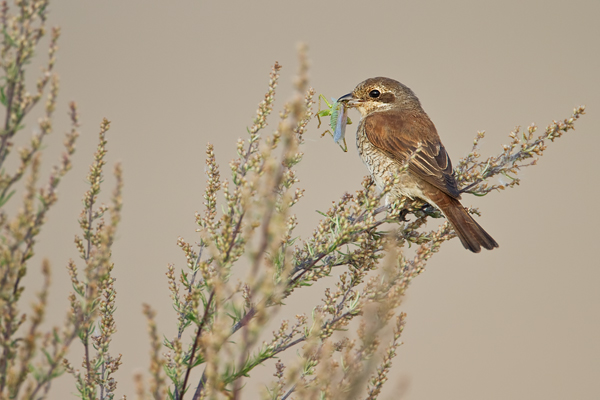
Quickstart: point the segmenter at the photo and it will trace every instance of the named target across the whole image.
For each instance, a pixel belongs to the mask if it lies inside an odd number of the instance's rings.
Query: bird
[[[451,160],[440,139],[434,124],[423,109],[419,100],[412,90],[403,84],[393,79],[382,77],[374,77],[359,83],[352,92],[339,98],[337,102],[342,102],[349,108],[355,108],[360,112],[361,118],[357,128],[356,141],[358,152],[380,191],[385,185],[386,177],[392,174],[398,174],[398,180],[387,196],[394,198],[404,196],[421,199],[439,209],[452,225],[463,246],[474,253],[479,253],[482,247],[489,250],[499,247],[497,243],[473,218],[462,205],[460,201],[461,197],[453,172]],[[402,171],[407,162],[407,168]]]

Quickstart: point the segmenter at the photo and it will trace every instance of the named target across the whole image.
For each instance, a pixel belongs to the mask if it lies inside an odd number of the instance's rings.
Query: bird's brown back
[[[453,176],[453,168],[448,154],[440,140],[434,125],[424,111],[418,110],[406,111],[396,108],[390,110],[373,113],[364,118],[363,124],[364,134],[371,144],[382,151],[401,165],[409,161],[409,171],[413,173],[450,196],[459,199],[460,195],[456,182]]]

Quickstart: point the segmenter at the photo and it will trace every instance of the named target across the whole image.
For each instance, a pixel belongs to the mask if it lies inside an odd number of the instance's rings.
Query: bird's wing
[[[422,118],[421,114],[413,117],[411,114],[378,112],[365,118],[364,127],[367,138],[375,146],[403,165],[412,155],[413,159],[409,161],[408,170],[454,198],[460,198],[460,193],[453,175],[453,168],[449,157],[439,138],[435,127],[428,117]]]

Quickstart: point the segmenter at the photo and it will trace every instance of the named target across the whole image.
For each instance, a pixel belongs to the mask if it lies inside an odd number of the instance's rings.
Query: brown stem
[[[190,356],[186,373],[183,384],[181,388],[181,395],[178,399],[182,400],[185,393],[186,388],[190,373],[193,366],[194,357],[199,343],[200,338],[202,334],[203,328],[206,323],[207,322],[215,292],[214,288],[211,292],[205,308],[203,317],[198,329],[194,342]]]

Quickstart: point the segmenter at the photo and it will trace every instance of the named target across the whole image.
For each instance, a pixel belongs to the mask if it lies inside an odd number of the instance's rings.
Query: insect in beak
[[[324,132],[321,136],[323,136],[327,133],[331,134],[335,142],[341,147],[344,152],[347,152],[347,147],[345,139],[345,133],[346,125],[352,123],[347,115],[347,107],[345,102],[339,102],[332,98],[331,104],[323,95],[319,95],[319,110],[316,115],[319,122],[318,129],[321,124],[321,117],[329,116],[330,118],[329,124],[331,129]],[[327,108],[323,110],[321,108],[321,99],[327,104]]]
[[[334,141],[341,146],[340,141],[342,138],[344,142],[344,147],[341,147],[347,152],[347,146],[345,140],[345,132],[348,119],[347,115],[348,113],[348,106],[347,108],[343,102],[341,104],[338,99],[338,103],[340,103],[340,110],[338,112],[338,117],[333,137]]]

